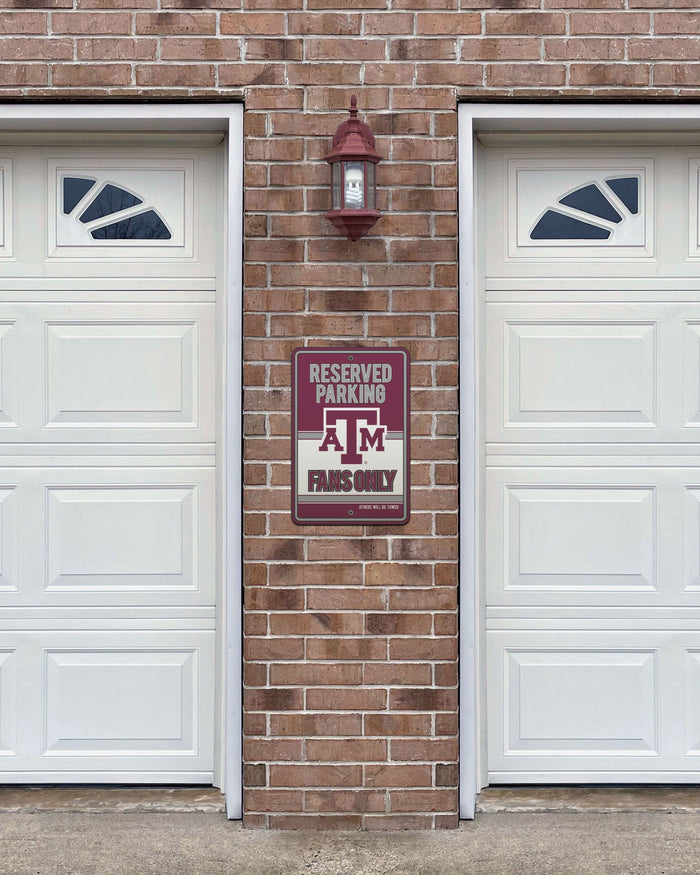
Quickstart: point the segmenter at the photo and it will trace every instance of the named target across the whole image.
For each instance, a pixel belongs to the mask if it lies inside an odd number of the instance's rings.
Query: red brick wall
[[[246,210],[245,321],[245,823],[250,826],[368,828],[455,826],[457,814],[457,423],[456,108],[458,99],[604,99],[692,98],[700,94],[699,11],[692,0],[514,0],[491,0],[305,0],[210,0],[46,0],[8,0],[0,16],[0,97],[15,99],[245,99]],[[403,345],[412,355],[412,519],[406,527],[297,527],[290,521],[290,354],[297,345]],[[321,217],[328,204],[326,151],[355,91],[362,115],[378,136],[380,205],[385,215],[362,243],[349,244]]]

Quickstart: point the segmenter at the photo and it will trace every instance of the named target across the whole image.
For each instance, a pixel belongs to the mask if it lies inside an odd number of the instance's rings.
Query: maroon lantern
[[[375,139],[368,126],[357,118],[357,99],[354,94],[351,99],[350,118],[338,127],[333,139],[333,148],[324,159],[331,165],[332,179],[332,208],[325,215],[345,236],[354,241],[364,236],[381,215],[376,206],[375,166],[382,158],[374,149]]]

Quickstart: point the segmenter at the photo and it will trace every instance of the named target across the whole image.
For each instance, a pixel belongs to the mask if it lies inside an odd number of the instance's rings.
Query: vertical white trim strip
[[[459,371],[460,403],[459,459],[460,519],[460,563],[459,567],[460,641],[459,703],[460,709],[460,817],[474,818],[477,787],[477,719],[476,620],[477,600],[476,545],[477,419],[475,325],[476,303],[476,270],[474,228],[474,162],[472,118],[466,106],[460,105],[458,118],[459,230],[459,308],[460,352]]]
[[[242,500],[242,421],[242,365],[243,199],[243,106],[239,105],[229,108],[227,179],[228,184],[226,282],[227,293],[226,328],[225,420],[226,494],[225,524],[226,538],[225,586],[226,596],[226,624],[225,639],[226,669],[224,674],[225,730],[225,787],[227,814],[229,818],[242,818]]]

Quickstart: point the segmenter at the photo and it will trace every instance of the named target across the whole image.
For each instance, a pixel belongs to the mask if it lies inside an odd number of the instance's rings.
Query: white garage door
[[[0,691],[0,782],[213,782],[214,774],[215,613],[217,564],[215,435],[217,349],[214,241],[217,236],[216,151],[201,145],[178,148],[103,140],[87,145],[44,147],[16,144],[0,147]]]
[[[510,147],[499,141],[482,150],[481,196],[485,282],[482,307],[484,443],[484,565],[485,571],[488,776],[489,782],[697,782],[700,775],[700,146],[648,147],[618,141],[583,147],[560,137],[559,145]]]

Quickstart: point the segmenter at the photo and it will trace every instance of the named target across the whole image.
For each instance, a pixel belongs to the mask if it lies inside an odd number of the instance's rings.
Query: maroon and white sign
[[[292,518],[296,524],[352,523],[403,524],[409,520],[409,351],[400,348],[382,349],[347,348],[339,349],[308,348],[294,350],[292,362],[293,452],[293,481]]]

